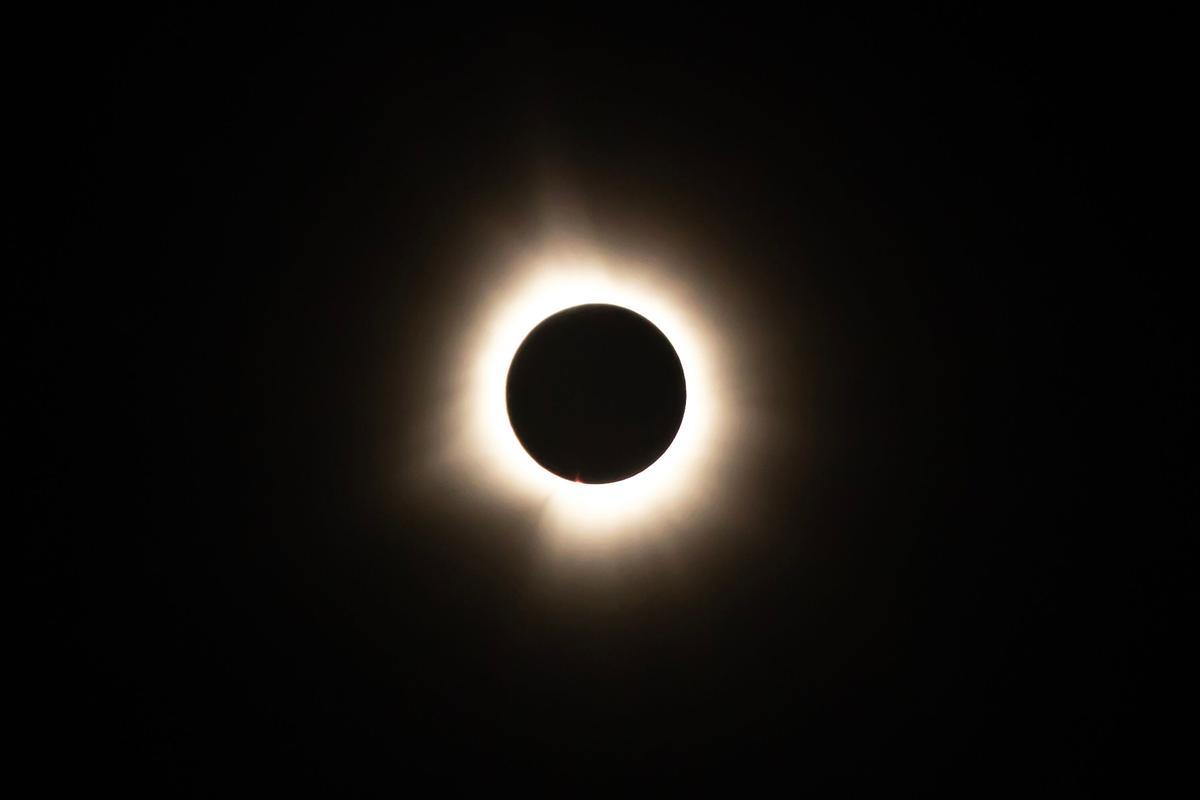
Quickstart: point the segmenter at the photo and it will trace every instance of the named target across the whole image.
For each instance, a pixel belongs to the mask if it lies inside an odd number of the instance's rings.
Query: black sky
[[[1017,789],[1086,792],[1163,780],[1187,752],[1165,724],[1182,706],[1168,613],[1183,578],[1160,567],[1196,514],[1185,508],[1189,356],[1175,267],[1154,249],[1178,217],[1164,211],[1179,100],[1167,20],[1028,15],[1003,8],[884,16],[815,13],[785,20],[594,10],[591,18],[422,20],[404,13],[336,18],[314,11],[226,17],[198,11],[34,21],[10,60],[22,254],[10,278],[17,361],[13,439],[32,453],[13,511],[26,561],[18,610],[22,756],[46,785],[114,781],[160,795],[253,786],[396,794],[417,782],[590,786],[613,780],[781,782],[796,791],[866,785],[966,794]],[[508,518],[469,527],[394,483],[399,466],[420,456],[413,428],[439,368],[424,334],[455,322],[462,263],[498,240],[533,241],[546,230],[547,192],[582,209],[598,245],[705,255],[736,275],[768,332],[725,331],[733,345],[770,342],[771,421],[792,460],[772,461],[755,519],[682,544],[684,568],[635,559],[614,579],[565,588],[536,577],[538,538]]]

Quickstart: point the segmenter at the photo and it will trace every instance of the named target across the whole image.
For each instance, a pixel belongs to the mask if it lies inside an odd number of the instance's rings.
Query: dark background
[[[1183,569],[1162,569],[1196,519],[1181,490],[1190,479],[1185,297],[1158,245],[1181,217],[1168,211],[1180,103],[1170,19],[1033,14],[996,8],[882,16],[815,13],[752,23],[738,15],[599,10],[581,19],[373,16],[121,13],[20,22],[6,56],[16,208],[9,288],[16,353],[9,434],[26,475],[11,508],[24,558],[14,640],[20,760],[41,786],[119,784],[157,794],[224,792],[240,786],[393,793],[430,778],[445,785],[511,780],[570,789],[632,778],[812,787],[888,786],[900,792],[1136,788],[1167,780],[1187,750],[1171,729],[1184,715],[1181,629],[1168,622]],[[806,407],[773,409],[779,439],[806,431],[804,469],[774,463],[754,526],[732,526],[697,543],[683,584],[648,563],[617,582],[549,591],[531,575],[536,541],[528,530],[466,526],[391,482],[432,374],[439,368],[416,333],[455,323],[456,265],[483,219],[532,237],[545,175],[553,174],[589,212],[599,242],[632,242],[652,252],[658,234],[729,264],[761,306],[766,332],[727,330],[729,342],[776,342],[768,369],[779,398],[803,385]]]

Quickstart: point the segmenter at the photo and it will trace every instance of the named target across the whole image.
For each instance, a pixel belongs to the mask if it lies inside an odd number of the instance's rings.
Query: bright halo
[[[489,288],[475,327],[462,338],[457,362],[461,365],[455,403],[449,404],[444,420],[456,473],[482,484],[490,493],[538,510],[540,527],[557,536],[594,539],[596,533],[651,536],[686,524],[719,498],[719,455],[731,453],[726,443],[727,383],[723,378],[725,359],[716,334],[687,286],[670,281],[662,272],[643,266],[615,265],[593,254],[559,251],[516,270]],[[638,313],[656,325],[670,341],[680,359],[688,390],[683,419],[673,442],[656,462],[629,478],[608,484],[575,484],[544,469],[523,449],[508,419],[505,390],[509,366],[521,342],[541,321],[565,308],[592,303],[614,304]]]

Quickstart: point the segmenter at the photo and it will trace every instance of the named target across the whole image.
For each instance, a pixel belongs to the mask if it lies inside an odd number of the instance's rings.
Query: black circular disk
[[[519,347],[509,368],[506,390],[508,415],[518,440],[536,462],[559,477],[585,483],[610,483],[633,476],[654,463],[670,447],[682,420],[686,399],[685,379],[679,357],[663,333],[644,317],[617,305],[591,304],[572,307],[550,316],[533,329]]]

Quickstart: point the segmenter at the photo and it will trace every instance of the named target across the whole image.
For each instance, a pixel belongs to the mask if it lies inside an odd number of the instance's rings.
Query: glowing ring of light
[[[539,509],[542,528],[561,535],[613,532],[651,534],[686,524],[719,495],[719,455],[730,455],[722,441],[729,429],[722,423],[728,403],[722,346],[688,288],[649,268],[619,267],[598,258],[576,254],[549,256],[490,287],[476,326],[465,335],[459,355],[462,370],[457,402],[445,419],[457,464],[493,494]],[[521,446],[508,419],[505,392],[508,369],[520,344],[533,328],[557,311],[586,303],[607,303],[625,307],[652,321],[672,343],[680,359],[688,386],[688,403],[676,437],[665,453],[647,469],[625,480],[606,484],[579,484],[562,479],[539,466]]]

